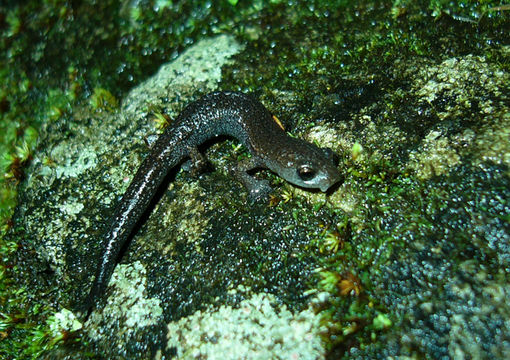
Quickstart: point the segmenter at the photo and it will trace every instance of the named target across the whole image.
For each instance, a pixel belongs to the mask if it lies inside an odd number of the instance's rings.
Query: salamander
[[[204,160],[197,147],[208,140],[223,136],[235,137],[250,152],[251,158],[239,167],[236,172],[254,200],[265,196],[270,189],[267,180],[260,180],[252,176],[253,172],[259,169],[268,169],[291,183],[304,188],[315,188],[325,192],[342,178],[336,166],[336,155],[329,149],[320,148],[303,140],[289,136],[281,125],[259,101],[250,95],[238,92],[213,92],[188,105],[176,119],[154,143],[148,156],[144,159],[118,204],[103,235],[104,248],[98,264],[94,282],[82,308],[85,312],[89,311],[105,290],[116,265],[119,254],[139,220],[150,204],[151,200],[168,172],[188,158],[197,164]]]

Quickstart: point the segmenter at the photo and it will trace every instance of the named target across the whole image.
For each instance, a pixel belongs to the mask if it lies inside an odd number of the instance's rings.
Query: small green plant
[[[118,101],[112,93],[105,89],[101,88],[95,88],[92,95],[90,99],[90,104],[94,110],[111,112],[118,108],[119,104]]]

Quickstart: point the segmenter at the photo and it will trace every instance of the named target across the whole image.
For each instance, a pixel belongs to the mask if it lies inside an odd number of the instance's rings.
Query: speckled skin
[[[320,189],[325,192],[334,184],[341,180],[332,152],[328,149],[321,149],[305,141],[288,136],[262,104],[251,96],[236,92],[215,92],[207,95],[186,107],[171,126],[160,136],[153,146],[150,153],[142,163],[125,193],[116,208],[103,239],[105,248],[97,268],[96,276],[83,310],[88,311],[103,293],[113,272],[121,249],[129,237],[135,225],[147,208],[150,202],[167,173],[189,156],[196,162],[201,156],[196,147],[210,139],[223,135],[231,136],[239,140],[251,152],[252,158],[237,172],[242,181],[249,190],[251,196],[256,198],[267,193],[268,183],[249,176],[247,172],[258,168],[267,168],[292,183],[302,187]]]

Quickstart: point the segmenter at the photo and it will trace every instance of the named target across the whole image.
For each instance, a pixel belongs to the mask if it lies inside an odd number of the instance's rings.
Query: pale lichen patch
[[[441,130],[437,126],[427,134],[418,150],[413,151],[410,155],[409,167],[415,170],[420,178],[427,179],[435,175],[447,174],[451,168],[459,164],[464,156],[469,157],[471,163],[478,164],[489,161],[499,164],[510,165],[510,117],[505,109],[508,102],[507,90],[510,79],[509,75],[494,64],[489,63],[485,57],[468,55],[448,59],[437,65],[423,66],[413,79],[414,92],[420,101],[430,105],[440,120],[445,120]],[[448,121],[470,125],[461,132],[448,135],[445,126]]]
[[[315,142],[321,147],[326,147],[333,148],[338,145],[339,139],[340,141],[338,131],[330,127],[326,126],[316,126],[311,128],[309,132],[306,137],[306,141],[307,140],[311,142]]]
[[[277,306],[275,297],[264,292],[253,296],[234,307],[225,305],[216,310],[210,309],[206,312],[198,311],[192,315],[168,325],[168,349],[175,348],[177,352],[176,359],[202,358],[226,360],[235,359],[323,359],[325,351],[320,335],[320,320],[310,308],[295,314],[284,306]]]
[[[63,308],[52,316],[48,319],[48,323],[53,336],[56,337],[62,336],[62,333],[66,331],[70,332],[78,330],[82,328],[82,323],[78,321],[77,317],[68,309]]]
[[[138,118],[147,115],[147,104],[154,106],[165,106],[168,99],[174,97],[176,88],[185,87],[195,84],[200,84],[204,88],[213,90],[221,79],[221,67],[230,62],[232,56],[243,49],[243,45],[237,42],[233,36],[221,35],[215,37],[202,40],[194,46],[189,48],[173,61],[163,65],[155,75],[131,91],[123,102],[123,110],[127,116]]]
[[[74,217],[82,211],[84,207],[83,203],[75,201],[69,201],[65,203],[64,203],[61,208],[66,214]]]
[[[428,179],[434,176],[446,174],[450,171],[449,170],[460,162],[460,157],[450,143],[449,139],[444,136],[438,131],[432,131],[423,139],[421,150],[411,153],[409,167],[416,171],[417,176],[422,179]]]
[[[159,299],[147,297],[147,285],[146,270],[141,262],[137,261],[131,264],[121,264],[116,267],[109,284],[110,285],[111,293],[107,300],[107,303],[101,313],[96,311],[91,314],[86,327],[89,336],[95,340],[100,340],[103,333],[108,327],[112,333],[116,333],[116,324],[123,323],[123,336],[129,338],[137,329],[157,324],[162,314],[162,308]]]
[[[478,154],[477,158],[478,162],[489,161],[499,164],[504,164],[510,169],[510,112],[502,115],[501,119],[496,124],[481,129],[480,134],[476,137],[474,147],[474,154]],[[508,174],[510,175],[510,170],[508,170]]]
[[[81,149],[78,153],[69,151],[69,146],[64,143],[53,149],[51,155],[56,159],[57,165],[54,170],[57,179],[64,177],[76,177],[82,174],[89,169],[94,167],[97,165],[98,161],[97,153],[92,149],[89,148]]]
[[[482,89],[493,96],[500,96],[504,87],[505,72],[489,64],[484,57],[468,55],[461,58],[450,58],[435,66],[424,67],[417,77],[415,84],[417,89],[416,94],[426,102],[432,104],[441,99],[448,99],[445,108],[438,112],[438,116],[442,119],[453,115],[462,116],[466,111],[471,112],[475,106],[479,113],[486,114],[492,113],[494,105],[492,100],[486,96],[481,97],[477,95]]]

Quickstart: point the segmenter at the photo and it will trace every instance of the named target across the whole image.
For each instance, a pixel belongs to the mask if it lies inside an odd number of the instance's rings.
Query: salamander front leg
[[[249,196],[252,201],[265,201],[273,190],[269,183],[269,181],[264,179],[258,179],[252,175],[254,171],[261,169],[266,168],[260,161],[258,158],[251,158],[247,160],[240,163],[234,170],[236,177],[242,182],[245,187],[249,192]]]

